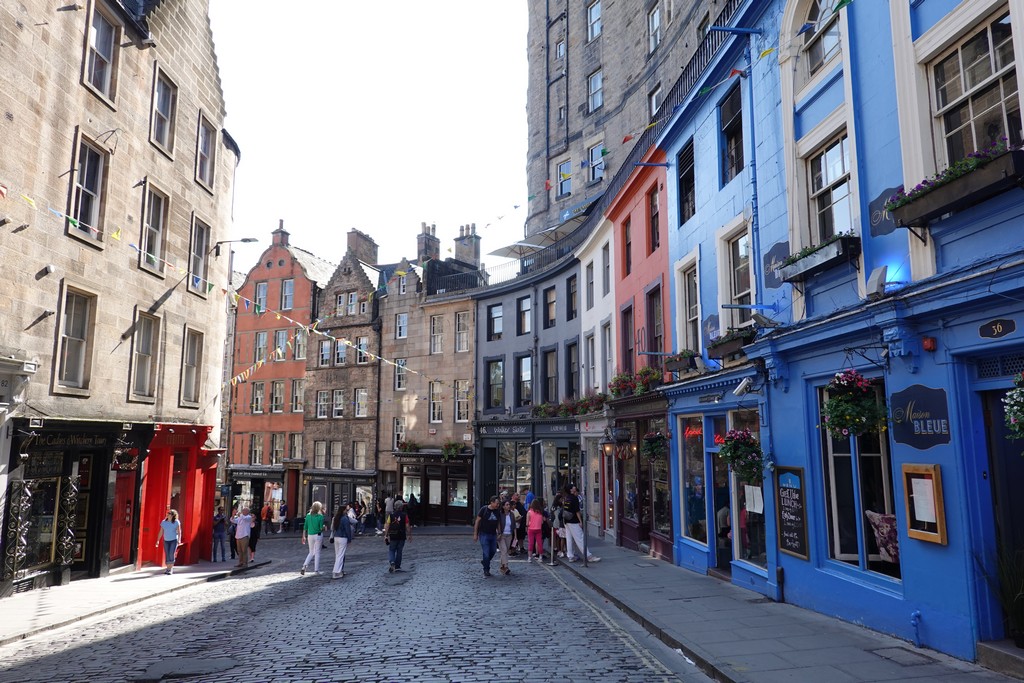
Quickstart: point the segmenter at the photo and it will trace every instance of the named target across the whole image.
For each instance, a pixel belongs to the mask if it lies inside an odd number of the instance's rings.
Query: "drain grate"
[[[936,660],[923,654],[911,651],[902,647],[895,647],[893,648],[885,648],[871,651],[875,654],[880,657],[894,662],[903,666],[917,666],[934,663]]]

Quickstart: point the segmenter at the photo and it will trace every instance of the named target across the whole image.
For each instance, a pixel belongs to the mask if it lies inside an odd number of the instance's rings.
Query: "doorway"
[[[131,557],[131,543],[133,514],[135,499],[135,471],[118,471],[116,476],[115,489],[110,541],[110,566],[118,566],[128,563]]]

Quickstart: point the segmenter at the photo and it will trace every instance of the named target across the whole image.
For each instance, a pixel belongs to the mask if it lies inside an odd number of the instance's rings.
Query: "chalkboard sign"
[[[779,549],[783,552],[807,560],[809,559],[805,497],[803,488],[804,472],[803,468],[789,467],[776,467],[776,500],[778,539]]]

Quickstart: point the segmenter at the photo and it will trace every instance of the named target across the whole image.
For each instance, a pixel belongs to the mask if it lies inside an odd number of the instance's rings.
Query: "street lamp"
[[[224,244],[240,242],[243,243],[253,243],[259,241],[255,238],[249,237],[230,240],[223,240],[215,243],[211,251],[215,257],[220,257],[220,246]]]

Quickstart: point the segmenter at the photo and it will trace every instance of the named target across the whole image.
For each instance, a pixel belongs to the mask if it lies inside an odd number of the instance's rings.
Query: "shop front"
[[[581,459],[586,467],[586,490],[588,527],[587,532],[603,538],[606,533],[612,537],[616,528],[615,485],[614,473],[609,471],[605,464],[614,458],[606,457],[603,444],[608,440],[610,423],[603,411],[578,417],[581,447]]]
[[[319,502],[324,506],[324,515],[333,515],[342,503],[350,503],[358,499],[365,505],[368,500],[373,500],[376,472],[312,469],[305,471],[303,479],[305,500],[303,509],[293,509],[295,517],[303,517],[313,502]]]
[[[464,452],[445,458],[440,451],[395,452],[400,468],[400,493],[408,503],[414,495],[416,504],[408,508],[413,523],[419,525],[465,525],[474,523],[476,502],[473,496],[473,456],[471,452]]]
[[[478,424],[480,448],[480,482],[479,500],[484,501],[501,492],[518,492],[523,496],[530,491],[544,499],[545,506],[549,505],[554,497],[568,483],[576,484],[584,492],[580,443],[580,424],[572,417],[559,418],[541,418],[528,421],[521,419],[502,421],[494,420]]]
[[[270,502],[273,508],[275,522],[280,523],[279,509],[282,501],[289,499],[285,496],[284,473],[280,467],[252,465],[229,465],[229,475],[233,484],[231,507],[237,506],[239,510],[247,507],[254,516],[260,516],[265,502]],[[295,509],[291,508],[289,514],[296,513]]]

